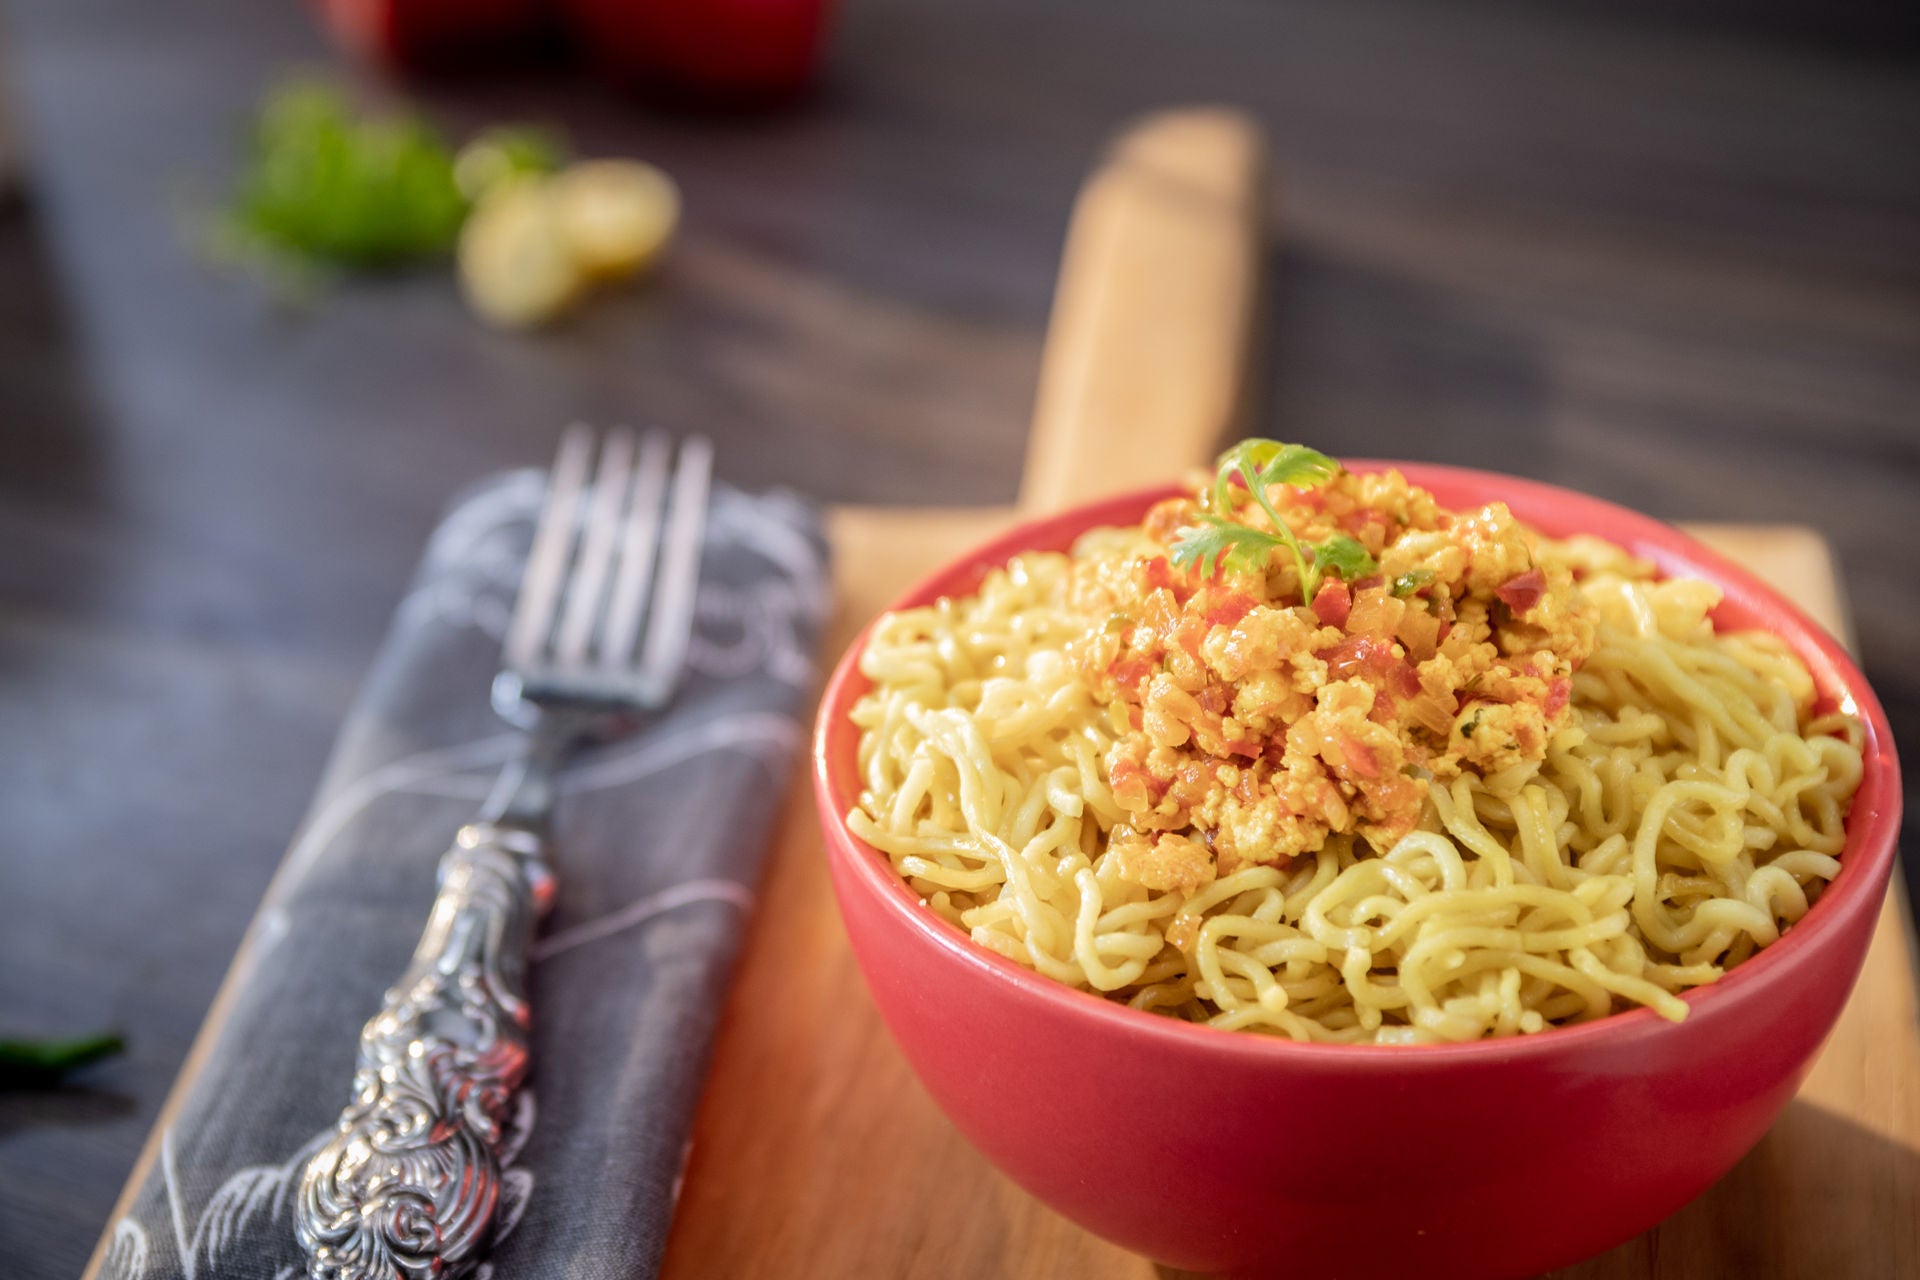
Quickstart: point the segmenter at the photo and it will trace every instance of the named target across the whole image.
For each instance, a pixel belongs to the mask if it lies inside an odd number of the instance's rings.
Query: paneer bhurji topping
[[[1500,502],[1452,513],[1395,471],[1358,475],[1310,449],[1255,439],[1223,455],[1216,482],[1199,495],[1160,502],[1144,520],[1150,550],[1117,568],[1097,560],[1076,569],[1076,602],[1108,623],[1075,646],[1074,659],[1120,733],[1106,760],[1113,795],[1128,817],[1111,835],[1125,877],[1154,890],[1193,890],[1246,864],[1279,865],[1319,849],[1333,833],[1354,833],[1382,852],[1420,823],[1430,780],[1448,781],[1467,769],[1485,775],[1543,760],[1549,738],[1567,717],[1572,674],[1593,650],[1594,626],[1567,568],[1537,558],[1534,537]]]

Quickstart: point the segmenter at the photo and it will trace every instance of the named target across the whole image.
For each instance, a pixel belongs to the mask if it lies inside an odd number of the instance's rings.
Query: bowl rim
[[[1700,1025],[1759,995],[1808,948],[1841,936],[1839,920],[1864,915],[1870,936],[1893,868],[1903,802],[1897,753],[1885,712],[1859,669],[1838,641],[1793,603],[1742,567],[1666,522],[1574,490],[1491,471],[1411,461],[1353,458],[1342,464],[1358,474],[1396,469],[1419,487],[1463,485],[1489,493],[1482,501],[1517,499],[1530,506],[1554,504],[1560,535],[1589,532],[1652,560],[1665,577],[1677,570],[1714,582],[1739,609],[1761,615],[1754,622],[1786,640],[1806,664],[1821,692],[1852,704],[1865,729],[1863,775],[1848,814],[1841,870],[1805,915],[1776,941],[1712,982],[1680,993],[1690,1015],[1674,1024],[1644,1005],[1539,1033],[1461,1042],[1406,1044],[1327,1044],[1218,1028],[1134,1009],[1099,994],[1070,987],[974,943],[963,931],[930,910],[885,856],[849,830],[845,818],[858,789],[857,772],[834,757],[835,729],[868,684],[857,668],[876,619],[869,619],[836,663],[822,695],[811,744],[811,772],[829,858],[853,873],[851,880],[895,920],[982,978],[1042,1004],[1060,1018],[1117,1034],[1159,1041],[1171,1048],[1239,1059],[1308,1062],[1364,1071],[1403,1068],[1411,1057],[1427,1063],[1481,1064],[1556,1056],[1604,1038],[1619,1045]],[[970,589],[984,573],[1021,551],[1050,545],[1102,524],[1136,521],[1153,502],[1187,491],[1184,485],[1166,484],[1133,490],[1014,523],[1000,534],[943,563],[893,600],[886,613]]]

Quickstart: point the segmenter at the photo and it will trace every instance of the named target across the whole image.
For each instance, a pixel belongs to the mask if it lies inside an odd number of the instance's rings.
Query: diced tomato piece
[[[1196,580],[1193,573],[1175,568],[1166,556],[1156,556],[1136,562],[1135,574],[1142,593],[1149,596],[1159,592],[1167,593],[1163,598],[1184,605],[1195,592]]]
[[[1233,755],[1251,760],[1259,758],[1263,749],[1263,744],[1256,740],[1247,739],[1233,740],[1225,740],[1226,749]]]
[[[1386,674],[1392,691],[1402,698],[1411,698],[1420,694],[1421,686],[1417,672],[1403,660],[1394,657]]]
[[[1256,606],[1257,601],[1246,593],[1234,591],[1213,599],[1205,615],[1209,623],[1216,626],[1234,626]]]
[[[1548,695],[1544,704],[1544,710],[1549,718],[1556,716],[1566,707],[1570,697],[1571,681],[1566,677],[1557,677],[1549,682]]]
[[[1348,637],[1325,649],[1316,651],[1316,656],[1329,664],[1329,675],[1336,679],[1344,679],[1358,670],[1377,644],[1374,637],[1361,635]]]
[[[1545,592],[1544,575],[1540,569],[1534,568],[1516,576],[1501,584],[1495,591],[1496,596],[1510,607],[1515,614],[1523,614],[1534,607]]]
[[[1168,647],[1179,647],[1197,660],[1200,655],[1200,647],[1209,629],[1208,625],[1200,618],[1188,613],[1172,628],[1167,637]]]
[[[1109,669],[1109,673],[1119,687],[1131,691],[1158,670],[1158,665],[1146,659],[1136,658],[1117,660]]]
[[[1348,770],[1364,779],[1377,779],[1381,774],[1381,768],[1372,747],[1342,733],[1337,739]]]
[[[1353,635],[1326,649],[1317,651],[1316,655],[1328,663],[1330,677],[1337,680],[1348,679],[1358,674],[1370,677],[1387,690],[1403,698],[1413,697],[1421,691],[1418,676],[1410,665],[1393,653],[1391,643],[1373,635]]]
[[[1339,579],[1330,579],[1323,582],[1316,593],[1311,606],[1314,614],[1323,624],[1336,627],[1344,627],[1351,611],[1352,597],[1347,585]]]

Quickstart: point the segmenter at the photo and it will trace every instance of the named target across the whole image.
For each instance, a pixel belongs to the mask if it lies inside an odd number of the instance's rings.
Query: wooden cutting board
[[[664,1269],[672,1280],[712,1277],[1164,1277],[1174,1274],[1083,1232],[1001,1177],[942,1117],[892,1043],[855,968],[832,898],[809,785],[798,769],[722,1026]],[[1239,423],[1263,252],[1264,145],[1252,125],[1226,112],[1183,112],[1155,118],[1124,135],[1087,184],[1073,218],[1047,348],[1020,508],[1036,511],[1165,479],[1203,461]],[[1920,1276],[1920,1026],[1912,945],[1897,879],[1858,987],[1800,1095],[1757,1149],[1719,1184],[1652,1232],[1559,1275],[1567,1280]],[[838,598],[826,649],[834,655],[909,582],[1011,521],[1016,512],[850,509],[833,516]],[[1787,526],[1694,526],[1693,533],[1753,569],[1844,639],[1849,631],[1828,548],[1815,532]]]

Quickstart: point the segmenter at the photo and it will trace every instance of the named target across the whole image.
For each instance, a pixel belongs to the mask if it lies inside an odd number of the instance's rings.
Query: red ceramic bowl
[[[1688,993],[1689,1017],[1673,1024],[1643,1008],[1529,1037],[1448,1046],[1310,1046],[1152,1016],[1055,983],[979,947],[924,906],[879,853],[849,833],[843,820],[859,790],[850,707],[869,685],[856,669],[864,634],[837,666],[825,693],[814,744],[814,779],[836,893],[857,957],[881,1012],[924,1084],[967,1138],[1018,1184],[1091,1231],[1162,1262],[1196,1270],[1297,1277],[1525,1277],[1596,1254],[1651,1227],[1698,1195],[1752,1148],[1794,1093],[1856,980],[1890,875],[1902,800],[1897,763],[1885,715],[1857,668],[1830,637],[1752,576],[1667,525],[1590,497],[1505,476],[1426,465],[1352,462],[1354,471],[1396,466],[1455,510],[1499,499],[1547,534],[1596,533],[1657,564],[1665,574],[1712,580],[1726,595],[1714,618],[1721,628],[1766,628],[1790,641],[1827,698],[1853,707],[1866,724],[1866,773],[1851,810],[1842,870],[1799,925],[1717,983]],[[1087,527],[1136,522],[1165,489],[1123,496],[1019,527],[936,573],[897,602],[905,608],[973,590],[985,571],[1023,549],[1065,549]]]

